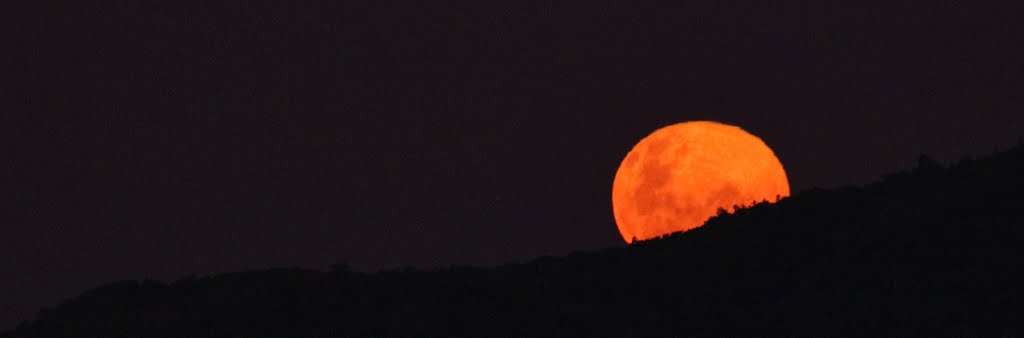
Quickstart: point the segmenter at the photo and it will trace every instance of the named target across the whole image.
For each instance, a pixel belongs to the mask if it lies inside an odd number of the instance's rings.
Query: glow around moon
[[[764,200],[771,201],[790,195],[788,180],[781,163],[770,148],[759,138],[735,126],[709,121],[696,121],[676,124],[659,129],[636,144],[621,163],[614,180],[612,195],[613,212],[620,232],[625,241],[648,239],[674,232],[688,230],[702,225],[721,208],[731,211],[735,205],[747,205]]]

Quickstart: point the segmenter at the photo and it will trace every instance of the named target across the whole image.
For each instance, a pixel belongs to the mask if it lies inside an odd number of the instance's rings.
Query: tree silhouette
[[[562,336],[797,335],[827,336],[922,335],[1013,336],[1023,332],[1024,256],[1024,145],[985,157],[959,161],[945,168],[924,155],[912,171],[889,174],[867,186],[808,190],[772,203],[760,202],[728,212],[724,208],[704,226],[650,240],[631,241],[631,245],[509,263],[493,268],[458,266],[435,270],[395,269],[370,274],[352,271],[342,262],[326,272],[297,269],[276,269],[184,278],[169,284],[152,281],[123,281],[101,286],[39,313],[36,319],[2,335],[6,337],[311,337],[342,336]]]

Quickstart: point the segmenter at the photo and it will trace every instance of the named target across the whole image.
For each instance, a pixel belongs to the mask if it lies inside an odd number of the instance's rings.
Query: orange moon
[[[654,238],[673,232],[688,230],[702,225],[721,208],[732,211],[736,205],[749,205],[763,200],[774,201],[779,197],[789,196],[790,192],[787,177],[781,163],[770,148],[759,138],[738,127],[710,121],[695,121],[671,125],[657,130],[636,144],[622,162],[615,176],[612,192],[613,213],[619,230],[625,242]]]

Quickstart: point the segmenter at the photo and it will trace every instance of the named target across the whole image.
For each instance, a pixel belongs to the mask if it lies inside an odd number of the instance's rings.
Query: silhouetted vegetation
[[[209,337],[456,336],[672,336],[750,334],[755,335],[926,335],[1018,335],[1024,332],[1024,265],[1024,146],[979,159],[966,158],[946,167],[923,155],[913,170],[884,176],[881,181],[865,186],[831,190],[813,189],[772,204],[763,203],[720,215],[701,228],[620,247],[483,268],[458,266],[436,271],[394,270],[370,274],[354,272],[342,263],[325,272],[296,269],[281,269],[187,278],[168,284],[152,281],[125,281],[102,286],[39,313],[38,318],[7,333],[3,337]]]

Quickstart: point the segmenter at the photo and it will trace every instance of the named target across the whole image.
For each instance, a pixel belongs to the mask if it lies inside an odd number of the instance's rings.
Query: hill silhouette
[[[945,167],[923,155],[913,170],[883,176],[880,181],[861,187],[810,190],[772,204],[763,203],[721,214],[700,228],[626,246],[485,268],[459,266],[429,271],[411,269],[358,273],[339,265],[329,271],[282,269],[233,273],[164,283],[153,281],[124,281],[101,286],[39,313],[34,321],[24,323],[1,337],[320,337],[349,336],[555,336],[826,335],[1016,335],[1024,332],[1024,265],[1024,146],[1020,145],[980,159],[966,158]]]

